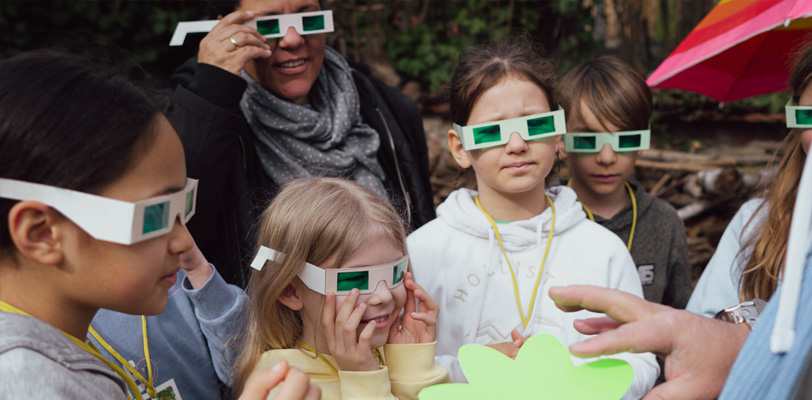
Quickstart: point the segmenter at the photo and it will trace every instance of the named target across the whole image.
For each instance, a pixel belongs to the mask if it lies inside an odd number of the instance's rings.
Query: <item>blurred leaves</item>
[[[354,25],[341,33],[350,48],[364,45],[352,42],[367,34],[384,34],[384,47],[387,56],[398,75],[405,80],[415,80],[431,92],[438,90],[451,78],[461,52],[467,47],[484,44],[518,32],[526,32],[548,52],[556,54],[563,62],[562,67],[570,67],[581,61],[597,55],[604,47],[592,39],[591,34],[582,28],[592,23],[590,8],[583,0],[557,0],[549,1],[527,0],[493,0],[489,1],[471,0],[446,1],[440,0],[410,0],[390,1],[372,0],[364,1],[358,0],[352,3]],[[384,7],[388,12],[382,20],[379,10]],[[423,9],[423,13],[409,12]],[[562,25],[573,24],[567,28]]]
[[[0,3],[0,60],[22,52],[39,48],[50,47],[85,55],[113,65],[123,73],[139,80],[158,80],[166,78],[180,63],[191,55],[169,47],[168,42],[178,21],[202,18],[205,3],[194,1],[172,1],[78,0],[74,1],[4,0]]]

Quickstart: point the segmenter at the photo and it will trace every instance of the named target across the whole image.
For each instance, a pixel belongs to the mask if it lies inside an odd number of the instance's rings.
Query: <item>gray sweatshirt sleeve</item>
[[[692,268],[690,262],[686,235],[684,225],[679,218],[674,218],[672,225],[673,232],[669,249],[668,262],[668,284],[663,295],[662,304],[681,309],[685,308],[688,302],[692,292],[692,287],[691,278]]]
[[[232,338],[236,337],[242,328],[248,307],[248,298],[244,291],[235,285],[227,284],[212,265],[213,272],[208,281],[200,289],[193,289],[187,277],[183,281],[183,289],[193,303],[196,318],[207,341],[213,365],[220,380],[230,386],[233,382],[232,369],[237,350],[230,342]]]

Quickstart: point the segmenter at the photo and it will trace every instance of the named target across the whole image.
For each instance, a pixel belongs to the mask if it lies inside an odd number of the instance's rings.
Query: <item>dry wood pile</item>
[[[774,169],[767,166],[773,159],[778,142],[760,142],[754,141],[743,147],[747,154],[739,156],[722,156],[662,150],[646,150],[636,163],[636,177],[652,195],[665,200],[675,207],[679,216],[685,223],[686,235],[695,283],[710,259],[725,228],[741,204],[756,194],[771,177]]]
[[[712,255],[725,228],[741,204],[757,193],[763,183],[769,180],[772,171],[768,166],[779,146],[779,140],[751,140],[744,144],[703,146],[699,144],[690,147],[690,152],[654,149],[643,152],[636,164],[636,177],[648,192],[669,202],[684,221],[695,283]],[[429,147],[430,169],[436,204],[440,204],[455,188],[464,187],[475,188],[475,180],[470,171],[462,173],[448,151],[446,134],[451,124],[438,117],[427,117],[424,121]],[[564,163],[553,179],[569,176]]]

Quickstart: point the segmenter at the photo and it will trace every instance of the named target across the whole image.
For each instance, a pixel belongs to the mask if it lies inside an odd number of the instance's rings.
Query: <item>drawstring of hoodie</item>
[[[515,296],[524,327],[526,328],[533,311],[534,305],[545,263],[550,247],[554,229],[555,221],[555,207],[552,200],[545,193],[545,196],[552,211],[551,228],[543,258],[542,259],[537,278],[532,293],[528,310],[527,316],[525,316],[521,303],[516,276],[514,271],[510,263],[495,221],[484,209],[481,205],[477,194],[475,202],[478,207],[487,218],[491,225],[502,250],[510,271],[513,283]]]
[[[488,234],[488,252],[486,260],[486,263],[490,263],[493,251],[495,247],[494,238],[495,240],[495,235],[494,228],[492,227],[487,228]]]
[[[541,246],[542,242],[543,230],[542,232],[543,226],[543,222],[545,221],[541,218],[538,218],[537,228],[536,235],[536,240],[537,238],[536,244],[537,246]],[[552,229],[551,232],[552,234]]]

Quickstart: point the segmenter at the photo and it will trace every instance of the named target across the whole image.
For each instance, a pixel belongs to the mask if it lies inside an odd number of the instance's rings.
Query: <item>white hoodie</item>
[[[548,295],[549,287],[576,284],[588,284],[623,290],[642,297],[642,287],[633,261],[623,242],[612,232],[587,219],[574,191],[563,185],[546,190],[555,205],[555,221],[552,241],[528,327],[524,327],[518,308],[511,274],[492,225],[474,202],[475,191],[463,189],[453,192],[437,209],[438,217],[411,234],[407,240],[410,258],[416,281],[427,290],[440,307],[437,330],[437,363],[446,367],[453,381],[466,382],[456,357],[459,347],[467,343],[490,344],[512,341],[510,332],[515,328],[525,337],[543,333],[550,333],[567,346],[588,338],[573,329],[573,320],[604,315],[585,311],[566,313],[558,309]],[[553,211],[549,206],[543,213],[530,219],[497,225],[517,281],[523,313],[527,313],[552,222]],[[650,390],[659,374],[659,367],[652,353],[637,354],[623,353],[611,357],[627,361],[633,367],[635,378],[624,398],[638,399]],[[575,365],[595,360],[572,357]]]

